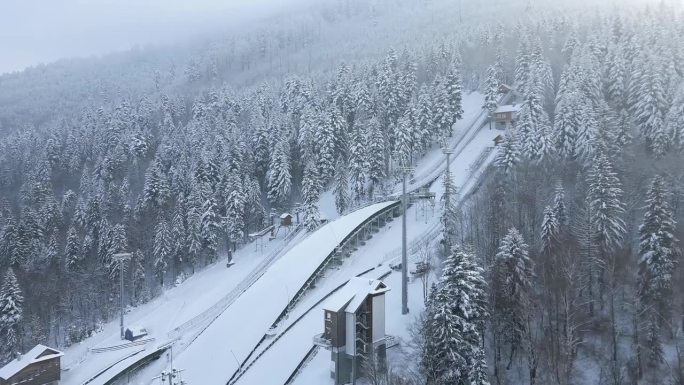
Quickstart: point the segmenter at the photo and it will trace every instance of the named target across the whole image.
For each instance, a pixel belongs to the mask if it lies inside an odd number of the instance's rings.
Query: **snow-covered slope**
[[[400,217],[393,222],[384,228],[355,253],[336,271],[332,273],[297,306],[290,315],[289,322],[283,328],[292,325],[252,366],[235,384],[242,385],[283,384],[311,347],[313,336],[323,331],[323,303],[310,308],[337,287],[351,277],[362,273],[371,268],[378,267],[363,276],[378,278],[388,272],[387,263],[391,258],[400,256],[401,249],[396,246],[401,236]],[[481,174],[494,159],[495,151],[492,150],[493,139],[502,132],[478,125],[470,141],[460,152],[453,157],[450,165],[453,182],[460,192],[461,199],[471,192]],[[400,274],[394,273],[385,280],[392,289],[388,295],[387,308],[387,333],[406,341],[408,337],[407,327],[422,308],[422,289],[420,283],[416,282],[410,285],[410,308],[414,312],[408,315],[401,315],[400,307],[401,295],[400,284]],[[435,245],[440,236],[440,219],[438,207],[435,213],[427,218],[415,204],[407,213],[408,225],[407,235],[413,249],[418,251],[425,242]],[[320,350],[313,361],[309,363],[296,383],[304,385],[332,383],[329,377],[329,352]],[[430,189],[436,193],[439,201],[443,192],[441,178]],[[298,320],[300,314],[305,316]],[[412,260],[418,256],[413,254]]]

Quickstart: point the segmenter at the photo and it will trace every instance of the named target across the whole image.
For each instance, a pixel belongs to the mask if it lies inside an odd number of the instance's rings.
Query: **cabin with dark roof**
[[[12,361],[0,369],[0,385],[58,385],[61,378],[61,364],[60,360],[63,355],[61,351],[42,345],[38,345],[23,355],[19,355]]]

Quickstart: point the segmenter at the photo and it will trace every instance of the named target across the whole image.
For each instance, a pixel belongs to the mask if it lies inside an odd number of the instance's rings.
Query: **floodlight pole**
[[[406,223],[407,203],[406,184],[407,174],[414,169],[410,167],[402,167],[403,176],[402,183],[402,314],[409,314],[408,303],[408,291],[407,287],[408,275],[407,268],[408,263],[407,258],[407,227]]]
[[[123,294],[124,288],[124,262],[131,258],[131,253],[120,253],[112,255],[112,258],[119,263],[120,271],[120,337],[122,340],[125,339],[124,326],[124,298]]]
[[[450,163],[450,156],[454,151],[453,149],[446,147],[443,150],[443,152],[446,156],[446,162],[445,181],[444,185],[445,189],[443,197],[444,201],[444,207],[445,211],[450,209],[451,205],[451,193],[452,185],[451,187]],[[444,241],[446,252],[448,252],[448,249],[450,240],[445,237]],[[448,217],[448,213],[445,213],[445,217]],[[446,222],[442,224],[446,227]]]

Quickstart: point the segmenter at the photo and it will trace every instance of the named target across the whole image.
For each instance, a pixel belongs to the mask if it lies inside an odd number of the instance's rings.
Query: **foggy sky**
[[[136,45],[161,44],[184,40],[216,30],[224,30],[246,26],[260,19],[281,11],[284,6],[290,7],[295,3],[302,3],[308,0],[7,0],[0,3],[0,74],[23,69],[29,66],[51,62],[61,58],[96,55],[128,49]]]

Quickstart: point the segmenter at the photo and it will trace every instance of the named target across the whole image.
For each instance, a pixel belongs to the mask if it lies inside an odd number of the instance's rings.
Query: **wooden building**
[[[129,326],[125,331],[125,339],[131,341],[135,341],[140,339],[148,335],[148,334],[147,330],[143,327],[139,326]]]
[[[291,214],[287,213],[284,213],[280,215],[280,225],[283,226],[291,226],[293,217]]]
[[[513,104],[514,105],[507,105],[499,106],[494,112],[494,120],[496,124],[496,128],[501,129],[507,128],[514,124],[517,119],[517,116],[521,106]]]
[[[24,355],[20,355],[15,359],[0,369],[0,385],[58,385],[61,378],[61,359],[63,353],[55,349],[42,345],[37,345]]]
[[[361,376],[363,364],[372,354],[376,354],[376,359],[384,360],[385,356],[386,337],[385,332],[385,294],[389,289],[382,281],[364,278],[354,277],[342,288],[328,299],[324,306],[324,332],[314,337],[314,344],[321,346],[331,351],[331,377],[336,385],[349,383]]]

